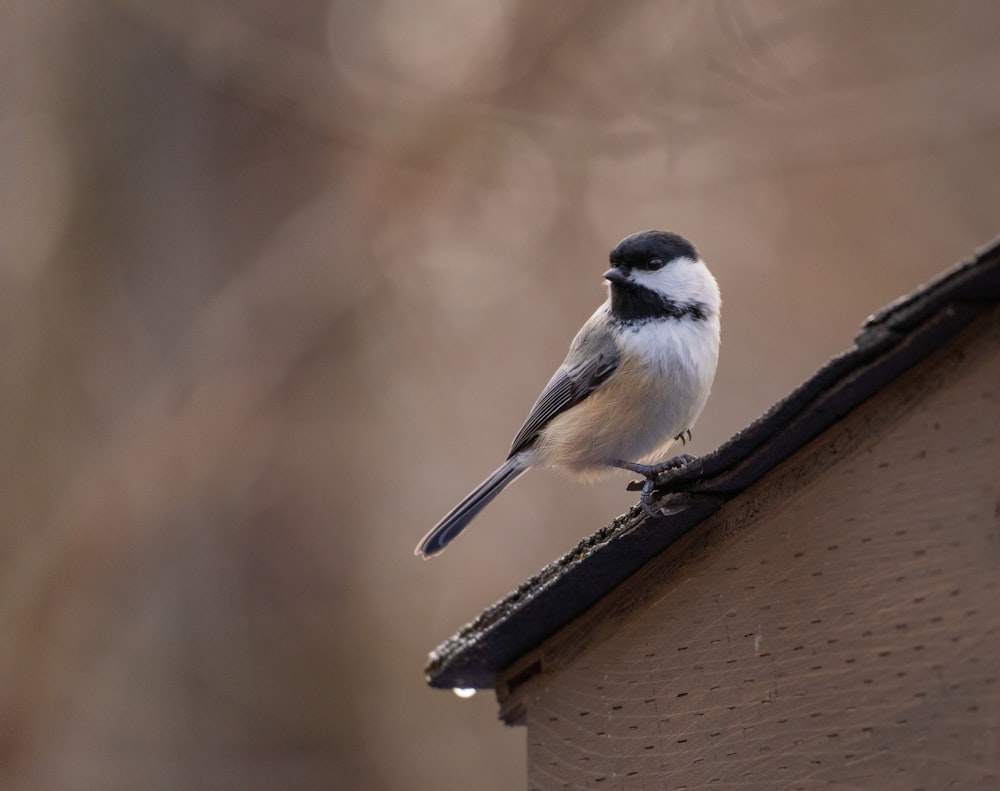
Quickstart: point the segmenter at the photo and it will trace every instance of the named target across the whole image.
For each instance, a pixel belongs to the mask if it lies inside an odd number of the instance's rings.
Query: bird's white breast
[[[718,317],[714,316],[701,320],[668,318],[620,328],[617,340],[621,353],[619,367],[604,385],[577,405],[553,419],[541,434],[537,447],[542,465],[560,468],[575,474],[594,477],[610,471],[607,466],[620,461],[658,461],[677,435],[692,427],[706,402],[714,375],[718,353]]]
[[[646,459],[664,452],[678,434],[691,428],[705,406],[715,374],[719,347],[719,318],[715,315],[701,320],[687,318],[652,321],[622,331],[619,341],[624,358],[638,361],[649,381],[644,388],[649,394],[639,407],[640,421],[646,428],[635,440],[630,460]]]

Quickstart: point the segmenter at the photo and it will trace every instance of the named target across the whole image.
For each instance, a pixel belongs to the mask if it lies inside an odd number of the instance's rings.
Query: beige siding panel
[[[832,429],[645,569],[525,661],[540,661],[544,671],[511,693],[517,708],[527,712],[530,789],[818,788],[823,787],[903,789],[992,788],[1000,786],[1000,337],[995,314]]]

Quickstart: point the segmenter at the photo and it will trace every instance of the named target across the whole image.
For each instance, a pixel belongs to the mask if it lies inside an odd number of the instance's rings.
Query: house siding
[[[666,789],[711,787],[810,789],[827,784],[895,789],[984,788],[1000,785],[1000,315],[993,312],[787,461],[527,658],[543,671],[507,694],[528,725],[528,788]]]

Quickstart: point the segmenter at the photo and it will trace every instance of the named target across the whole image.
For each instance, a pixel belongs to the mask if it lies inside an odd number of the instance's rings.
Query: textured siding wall
[[[814,788],[832,783],[859,788],[920,789],[996,787],[1000,780],[1000,325],[995,314],[861,409],[648,567],[606,601],[526,659],[541,661],[544,671],[514,692],[516,705],[527,712],[530,788],[672,789],[677,788]]]

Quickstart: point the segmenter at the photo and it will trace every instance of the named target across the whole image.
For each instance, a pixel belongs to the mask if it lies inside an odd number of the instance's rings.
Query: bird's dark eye
[[[659,258],[651,258],[647,263],[648,269],[653,270],[657,270],[663,267],[665,263],[663,259]]]

